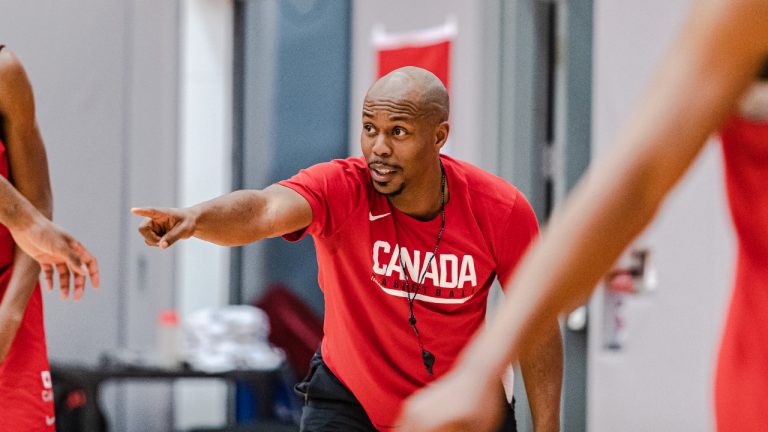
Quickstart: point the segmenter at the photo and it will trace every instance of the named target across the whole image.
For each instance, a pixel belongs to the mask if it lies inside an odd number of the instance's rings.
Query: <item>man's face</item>
[[[416,100],[411,93],[392,97],[371,95],[366,96],[363,109],[361,139],[361,147],[369,168],[376,191],[385,195],[394,196],[403,192],[410,182],[418,181],[429,165],[434,163],[439,154],[439,148],[436,144],[436,134],[437,124],[433,118],[420,111],[418,104],[411,101]]]

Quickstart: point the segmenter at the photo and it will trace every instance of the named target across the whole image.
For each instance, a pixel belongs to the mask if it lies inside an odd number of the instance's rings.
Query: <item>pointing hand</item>
[[[143,237],[146,244],[150,246],[155,246],[165,250],[172,245],[178,240],[188,238],[194,234],[196,222],[189,209],[167,208],[160,209],[152,208],[132,208],[131,213],[145,218],[138,230]]]

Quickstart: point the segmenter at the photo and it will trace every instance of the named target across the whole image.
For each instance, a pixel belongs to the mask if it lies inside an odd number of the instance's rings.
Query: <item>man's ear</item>
[[[449,135],[450,130],[450,126],[448,122],[444,121],[439,124],[436,128],[435,133],[435,146],[436,150],[440,150],[445,144]]]

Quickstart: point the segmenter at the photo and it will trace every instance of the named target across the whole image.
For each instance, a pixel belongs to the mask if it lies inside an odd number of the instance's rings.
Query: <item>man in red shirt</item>
[[[296,387],[307,399],[302,418],[302,431],[349,431],[392,430],[403,400],[450,369],[464,345],[483,324],[489,288],[497,278],[507,279],[538,230],[535,216],[525,197],[511,184],[474,166],[440,154],[449,133],[449,103],[446,88],[433,74],[420,68],[408,67],[396,70],[375,83],[366,94],[362,116],[361,146],[364,156],[318,164],[261,191],[238,191],[186,209],[134,209],[134,213],[147,217],[139,230],[149,245],[167,248],[177,240],[192,236],[223,245],[241,245],[267,237],[281,236],[293,242],[308,234],[314,237],[319,267],[318,282],[325,295],[324,338],[307,380]],[[537,431],[559,430],[559,408],[562,373],[562,350],[557,320],[552,318],[545,336],[520,358]]]
[[[51,377],[49,372],[43,323],[42,300],[38,280],[40,264],[44,267],[47,284],[52,288],[53,266],[60,272],[60,287],[65,298],[69,295],[70,271],[74,274],[74,298],[80,299],[85,285],[86,272],[90,273],[93,285],[98,286],[98,267],[96,261],[80,243],[48,220],[51,215],[51,194],[44,146],[36,121],[31,87],[21,64],[9,50],[0,45],[0,223],[0,288],[0,432],[53,431],[55,421]]]

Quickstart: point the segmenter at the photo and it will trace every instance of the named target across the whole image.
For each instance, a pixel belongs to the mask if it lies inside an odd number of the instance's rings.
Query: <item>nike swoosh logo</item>
[[[46,415],[45,419],[46,425],[48,425],[49,426],[54,424],[55,422],[55,416],[51,417],[50,417]]]
[[[391,214],[389,213],[387,213],[374,216],[373,214],[369,212],[369,219],[370,221],[374,221],[376,220],[387,216]]]

